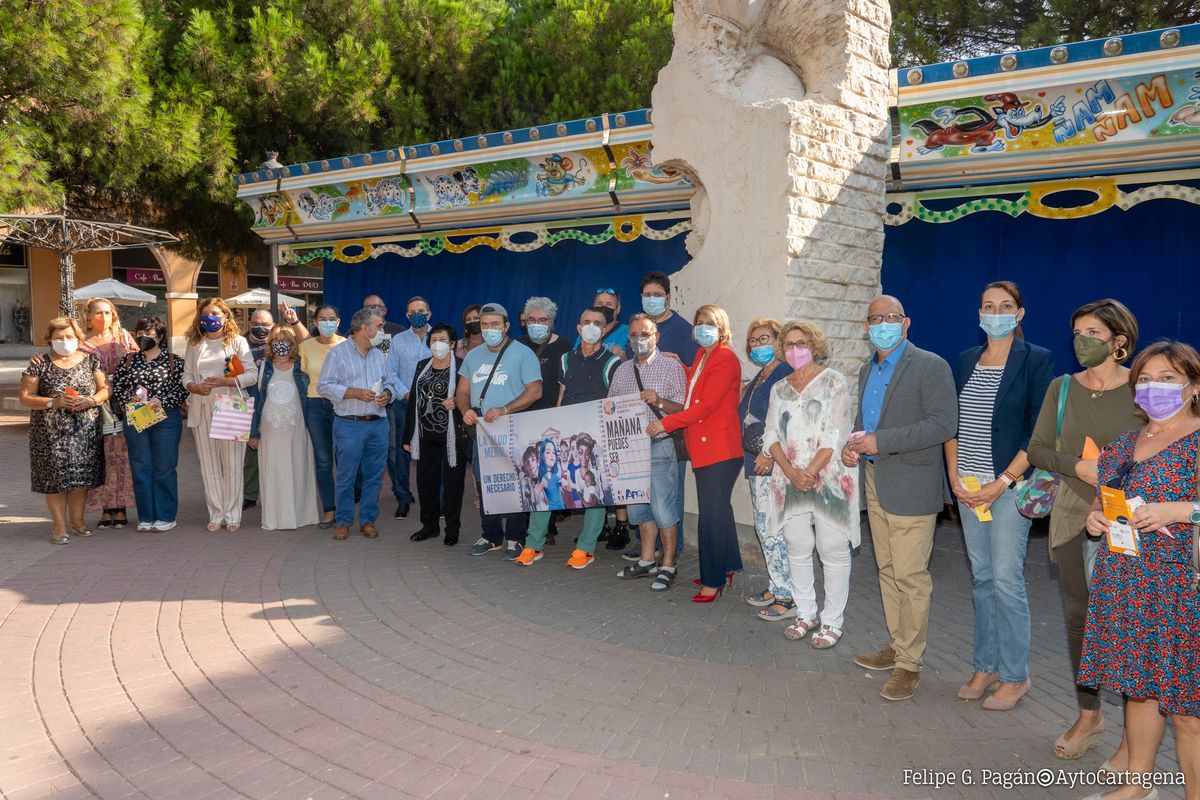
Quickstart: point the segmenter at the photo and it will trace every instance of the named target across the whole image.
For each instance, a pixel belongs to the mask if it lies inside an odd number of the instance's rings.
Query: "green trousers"
[[[606,508],[602,506],[589,508],[584,511],[583,527],[575,547],[587,553],[594,553],[606,518]],[[531,511],[526,537],[525,546],[541,552],[544,548],[552,512],[551,511]]]

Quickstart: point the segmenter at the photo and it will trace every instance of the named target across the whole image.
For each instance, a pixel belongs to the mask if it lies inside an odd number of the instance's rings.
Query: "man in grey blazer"
[[[932,580],[928,569],[937,514],[950,499],[943,462],[943,443],[955,436],[957,428],[957,398],[951,369],[943,359],[908,342],[907,333],[911,322],[898,299],[884,295],[873,300],[868,307],[866,329],[876,352],[859,371],[859,407],[853,436],[843,449],[841,458],[847,466],[862,463],[872,541],[878,566],[880,589],[891,643],[879,652],[854,656],[855,664],[868,669],[893,671],[880,692],[886,700],[910,699],[917,686],[927,639]]]

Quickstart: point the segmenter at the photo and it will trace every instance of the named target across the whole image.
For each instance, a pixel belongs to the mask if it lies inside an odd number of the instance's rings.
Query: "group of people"
[[[728,316],[720,306],[703,305],[688,320],[672,309],[670,277],[653,271],[641,280],[641,311],[621,323],[619,293],[601,286],[571,331],[558,328],[556,303],[532,296],[519,314],[525,332],[516,339],[508,309],[495,302],[466,308],[461,338],[451,324],[435,323],[425,298],[409,300],[406,328],[390,328],[382,298],[367,296],[341,338],[338,310],[322,305],[311,334],[285,308],[283,324],[258,311],[247,341],[221,299],[203,300],[183,359],[166,351],[162,321],[144,317],[126,334],[106,300],[88,304],[86,335],[71,317],[51,320],[45,339],[52,352],[35,358],[23,380],[21,399],[33,412],[30,433],[34,491],[46,494],[57,544],[90,534],[83,512],[102,510],[99,527],[124,526],[131,493],[142,531],[174,528],[178,504],[175,472],[184,415],[195,436],[212,531],[240,527],[250,448],[257,457],[257,486],[264,528],[333,527],[333,539],[346,540],[356,520],[364,537],[375,538],[382,476],[389,474],[400,519],[410,512],[409,465],[415,459],[421,526],[410,538],[458,543],[468,463],[480,496],[474,427],[509,414],[637,394],[651,413],[650,502],[620,508],[618,520],[637,535],[618,578],[650,578],[653,592],[672,588],[681,551],[685,462],[691,463],[697,489],[698,603],[713,603],[743,567],[730,495],[740,475],[746,478],[769,585],[746,599],[762,620],[787,622],[783,634],[820,650],[835,648],[842,635],[864,499],[890,642],[878,651],[854,655],[856,665],[890,673],[879,694],[890,701],[911,698],[918,687],[928,633],[932,581],[929,565],[937,516],[949,502],[957,505],[971,568],[975,614],[973,671],[957,695],[993,711],[1012,710],[1029,691],[1030,614],[1023,568],[1031,523],[1051,499],[1049,548],[1061,579],[1079,718],[1053,745],[1056,756],[1073,760],[1097,745],[1105,728],[1098,691],[1106,688],[1126,697],[1124,737],[1104,769],[1150,773],[1167,718],[1172,718],[1191,800],[1200,786],[1200,614],[1194,564],[1200,415],[1200,354],[1182,342],[1157,342],[1137,353],[1138,322],[1122,303],[1107,298],[1081,306],[1069,320],[1080,370],[1055,378],[1052,353],[1024,339],[1022,292],[1010,281],[989,283],[977,309],[986,344],[965,349],[954,366],[909,340],[911,321],[897,297],[879,296],[865,310],[863,326],[874,352],[859,370],[856,389],[829,361],[830,344],[818,324],[755,318],[745,334],[744,354],[759,370],[745,382]],[[580,570],[593,563],[608,511],[596,481],[595,443],[583,437],[544,440],[524,452],[520,466],[529,513],[481,514],[482,535],[469,550],[476,557],[496,550],[523,567],[541,561],[559,509],[580,509],[584,520],[566,566]],[[249,442],[212,436],[234,395],[254,399]],[[1102,797],[1139,800],[1156,794],[1132,779]],[[147,403],[156,407],[153,424],[132,426],[126,416]],[[1129,502],[1119,519],[1101,501],[1101,488]],[[824,599],[817,605],[814,554],[822,566]]]

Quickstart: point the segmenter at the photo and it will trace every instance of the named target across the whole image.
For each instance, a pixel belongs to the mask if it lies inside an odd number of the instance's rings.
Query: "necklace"
[[[1085,384],[1082,384],[1089,390],[1091,399],[1096,399],[1104,395],[1107,391],[1127,383],[1127,380],[1123,375],[1119,381],[1110,386],[1101,383],[1100,387],[1096,389],[1093,389]]]

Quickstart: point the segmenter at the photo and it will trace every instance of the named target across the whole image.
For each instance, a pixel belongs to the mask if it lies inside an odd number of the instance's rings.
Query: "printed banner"
[[[650,421],[649,410],[636,393],[582,404],[504,416],[491,425],[480,420],[477,426],[477,456],[480,471],[484,511],[488,514],[518,513],[539,510],[563,510],[649,502],[650,462],[650,441],[644,430]]]
[[[907,162],[995,154],[1085,148],[1114,143],[1163,141],[1200,133],[1200,87],[1194,68],[1104,78],[1088,82],[1047,85],[1030,90],[998,91],[978,95],[900,106],[900,161]]]

